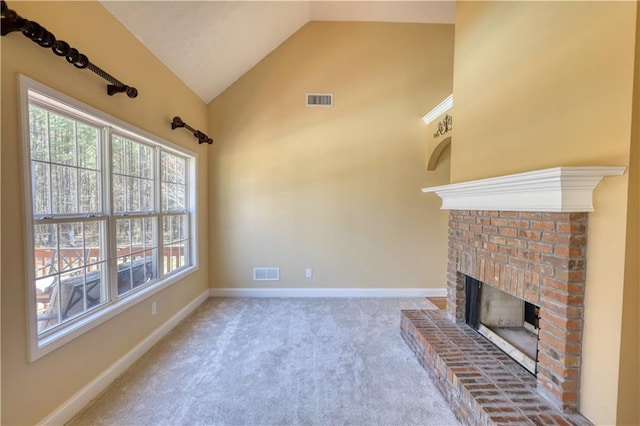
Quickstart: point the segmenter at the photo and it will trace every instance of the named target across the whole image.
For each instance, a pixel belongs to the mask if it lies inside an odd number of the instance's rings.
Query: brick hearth
[[[456,324],[439,311],[403,311],[401,323],[402,336],[409,347],[413,350],[422,366],[427,370],[453,409],[459,420],[465,424],[475,426],[497,424],[570,425],[591,425],[586,419],[578,414],[563,414],[552,406],[536,390],[536,380],[530,373],[465,324]]]

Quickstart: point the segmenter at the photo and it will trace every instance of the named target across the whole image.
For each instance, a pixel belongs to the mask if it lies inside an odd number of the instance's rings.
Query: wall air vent
[[[311,107],[333,107],[333,93],[306,93],[306,106]]]
[[[279,281],[279,268],[253,268],[253,281]]]

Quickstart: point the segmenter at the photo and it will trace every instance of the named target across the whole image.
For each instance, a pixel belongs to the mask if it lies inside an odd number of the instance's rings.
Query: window
[[[22,76],[25,182],[27,211],[32,212],[27,219],[27,240],[32,257],[28,263],[28,292],[30,304],[31,360],[35,359],[123,310],[134,302],[150,295],[195,269],[195,155],[58,93]]]

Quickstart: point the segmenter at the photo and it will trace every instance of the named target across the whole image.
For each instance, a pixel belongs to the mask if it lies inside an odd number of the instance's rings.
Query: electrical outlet
[[[311,269],[306,269],[306,278],[312,278],[313,274],[313,270]]]
[[[151,314],[154,315],[157,313],[157,306],[156,302],[152,302],[151,307]]]

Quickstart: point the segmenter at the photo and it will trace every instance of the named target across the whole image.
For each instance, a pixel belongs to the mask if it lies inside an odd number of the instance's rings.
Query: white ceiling
[[[455,23],[455,4],[453,0],[437,1],[103,1],[102,5],[113,15],[207,104],[309,21],[357,21],[431,23]]]

